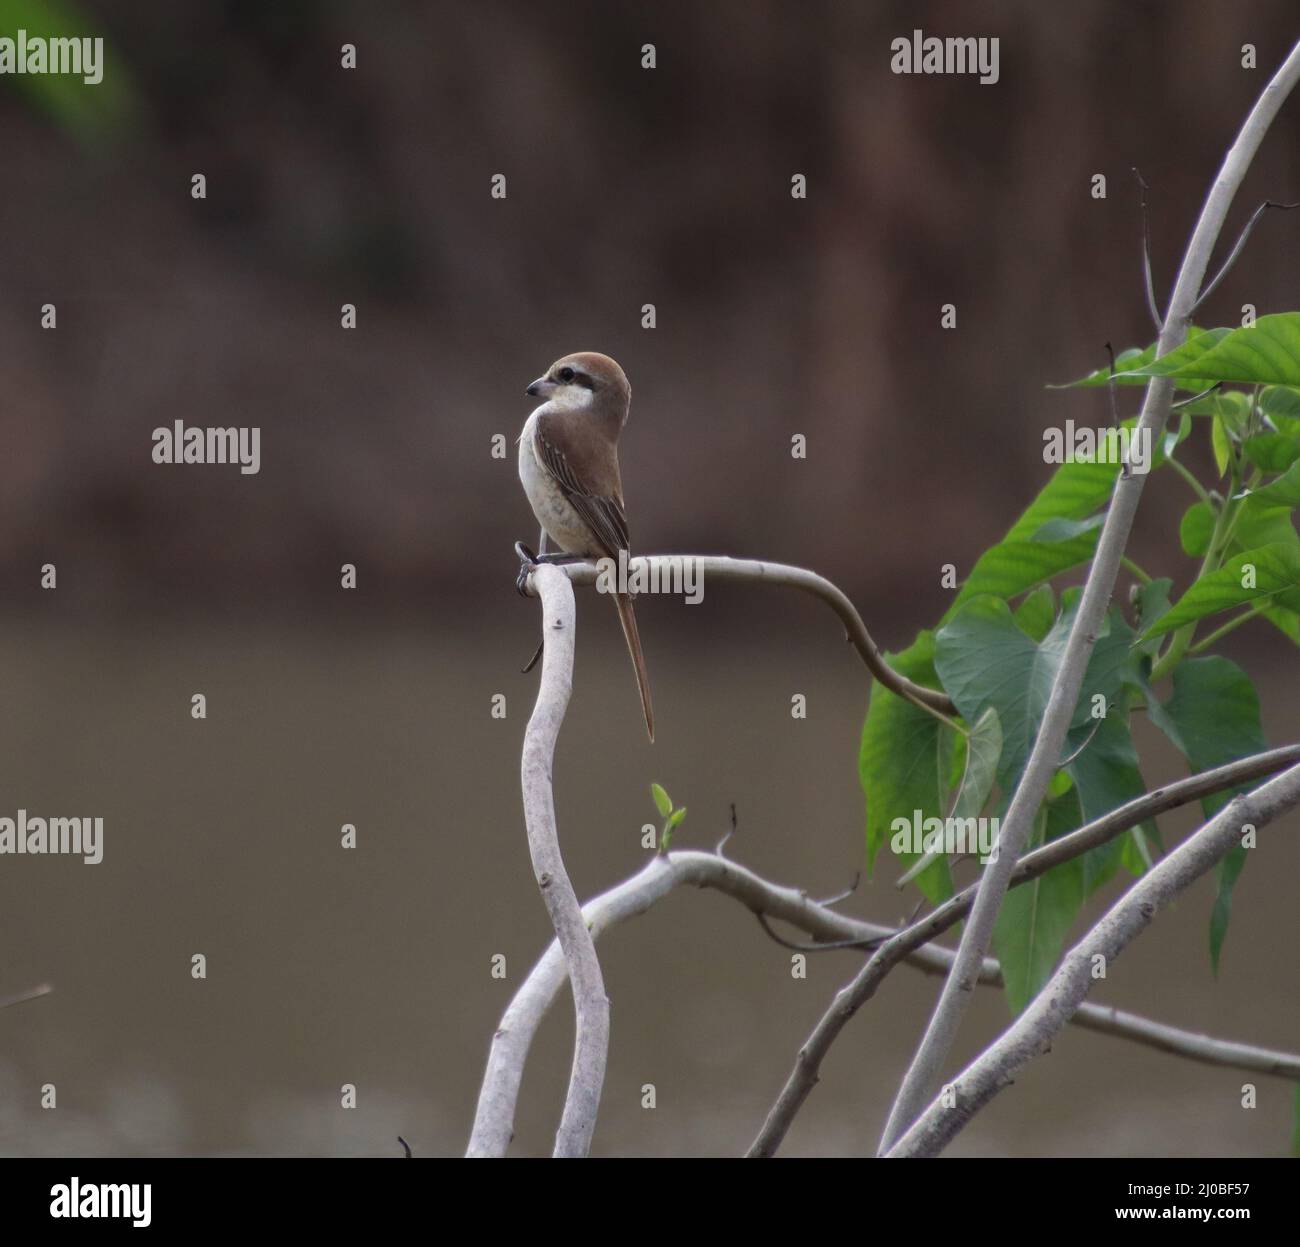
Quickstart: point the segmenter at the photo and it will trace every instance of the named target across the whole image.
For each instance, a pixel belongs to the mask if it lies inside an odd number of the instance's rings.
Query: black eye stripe
[[[560,384],[576,384],[594,391],[594,381],[588,374],[573,368],[566,366],[557,371],[555,378]]]

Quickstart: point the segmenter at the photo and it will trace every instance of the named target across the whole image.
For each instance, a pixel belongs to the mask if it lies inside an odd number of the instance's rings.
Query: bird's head
[[[624,371],[616,361],[605,355],[594,352],[579,352],[562,357],[554,362],[546,372],[527,387],[527,396],[543,398],[559,409],[580,409],[596,406],[604,410],[618,413],[621,419],[625,419],[630,401],[630,386]]]

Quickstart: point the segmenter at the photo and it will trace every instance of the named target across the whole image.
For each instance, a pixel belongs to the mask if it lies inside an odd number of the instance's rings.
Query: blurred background
[[[399,1133],[424,1157],[463,1149],[492,1029],[550,931],[528,864],[517,785],[518,752],[537,677],[519,674],[538,637],[538,608],[515,595],[513,541],[536,536],[512,458],[530,380],[566,351],[597,348],[621,360],[635,390],[623,466],[634,548],[763,557],[814,567],[850,593],[882,647],[901,648],[945,610],[941,565],[965,572],[1043,484],[1042,428],[1108,420],[1102,394],[1046,390],[1153,336],[1142,296],[1136,164],[1150,184],[1156,287],[1164,293],[1227,142],[1300,29],[1291,1],[908,3],[768,0],[415,3],[0,3],[0,28],[104,36],[109,51],[103,85],[0,77],[0,758],[0,811],[104,817],[105,861],[0,858],[0,997],[48,980],[54,994],[0,1012],[0,1151],[9,1154],[400,1154]],[[846,887],[863,858],[863,803],[855,762],[869,682],[829,612],[817,602],[762,587],[716,586],[698,608],[650,598],[638,610],[658,716],[658,744],[647,746],[613,611],[581,594],[577,682],[554,769],[562,842],[579,893],[592,896],[640,868],[653,779],[691,810],[676,843],[712,847],[738,805],[733,857],[821,896]],[[601,943],[614,1036],[596,1152],[608,1155],[735,1155],[751,1140],[807,1032],[860,960],[846,951],[813,958],[806,982],[732,900],[679,894]],[[1071,1031],[959,1137],[951,1155],[1278,1154],[1287,1148],[1292,1087],[1261,1078],[1258,1109],[1240,1109],[1241,1073],[1188,1064],[1105,1037]],[[1294,816],[1268,835],[1243,874],[1218,982],[1206,953],[1211,880],[1193,890],[1125,955],[1095,999],[1229,1037],[1294,1050],[1300,1025],[1291,883],[1300,867]],[[869,1154],[938,985],[902,968],[840,1040],[784,1150],[791,1155]],[[1300,224],[1269,216],[1202,318],[1215,325],[1300,306]],[[568,997],[545,1023],[526,1074],[514,1152],[549,1151],[571,1053]],[[890,40],[912,32],[1001,38],[1000,82],[890,74]],[[262,428],[262,470],[153,464],[151,433],[174,422]],[[1262,623],[1226,646],[1260,683],[1271,744],[1296,739],[1296,655]],[[1234,232],[1262,198],[1300,200],[1300,100],[1290,102],[1268,138],[1229,220]],[[1195,569],[1175,540],[1186,487],[1152,478],[1130,553],[1183,588]],[[908,910],[885,863],[844,909],[890,923]],[[962,1031],[962,1057],[1006,1023],[1000,996],[984,992]],[[1140,736],[1149,783],[1181,774],[1169,749]],[[1168,843],[1194,824],[1188,813],[1160,820]],[[339,589],[341,563],[357,564],[357,591]],[[357,1084],[357,1110],[338,1108],[341,1084]],[[1203,432],[1186,459],[1211,463]]]

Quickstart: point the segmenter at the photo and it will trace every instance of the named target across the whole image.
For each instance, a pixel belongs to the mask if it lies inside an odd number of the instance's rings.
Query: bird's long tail
[[[654,742],[654,722],[653,709],[647,673],[642,653],[631,597],[625,594],[616,594],[615,603],[634,668],[649,739]]]

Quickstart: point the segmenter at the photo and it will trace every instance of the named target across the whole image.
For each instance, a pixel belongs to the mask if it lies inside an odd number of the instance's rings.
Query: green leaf
[[[1008,891],[994,928],[993,946],[1001,965],[1008,1004],[1013,1014],[1019,1014],[1051,976],[1072,925],[1084,901],[1082,859],[1076,858],[1061,864],[1037,878]],[[1079,801],[1074,791],[1040,810],[1028,849],[1055,838],[1079,825]]]
[[[951,810],[950,819],[956,822],[978,819],[986,803],[993,785],[1002,743],[1001,730],[996,711],[991,707],[986,710],[965,740],[965,769]],[[903,887],[945,853],[937,849],[923,853],[898,880],[895,886]]]
[[[1197,388],[1216,382],[1234,382],[1248,384],[1300,385],[1300,313],[1290,312],[1259,317],[1252,326],[1210,332],[1218,335],[1207,348],[1211,333],[1194,339],[1155,361],[1131,370],[1144,375],[1173,376],[1181,383],[1194,375]]]
[[[1047,523],[1055,518],[1080,519],[1089,516],[1109,500],[1118,474],[1114,466],[1082,462],[1062,463],[1000,542],[982,554],[944,618],[949,619],[965,601],[985,593],[1010,599],[1047,581],[1059,573],[1088,561],[1095,550],[1096,534],[1090,531],[1064,542],[1037,542],[1034,537]]]
[[[1073,777],[1065,770],[1058,770],[1053,776],[1049,784],[1047,792],[1047,800],[1053,800],[1059,798],[1072,790],[1074,786]]]
[[[1281,433],[1262,433],[1250,438],[1243,443],[1243,449],[1249,459],[1267,473],[1284,472],[1300,459],[1300,445],[1291,437]]]
[[[1004,541],[990,548],[979,558],[945,618],[950,619],[957,609],[975,597],[987,595],[1008,599],[1048,581],[1064,571],[1088,562],[1096,551],[1097,531],[1091,530],[1073,539],[1055,542],[1026,541],[1022,542]]]
[[[1247,674],[1226,658],[1213,656],[1182,661],[1173,672],[1174,692],[1164,706],[1164,719],[1152,718],[1164,728],[1187,759],[1191,773],[1198,773],[1259,752],[1266,748],[1257,693]],[[1230,916],[1233,887],[1244,864],[1247,851],[1238,845],[1230,851],[1218,868],[1219,885],[1210,923],[1210,948],[1212,965],[1217,975],[1220,955]],[[1207,819],[1224,806],[1235,793],[1250,788],[1248,784],[1212,795],[1202,799],[1202,809]]]
[[[1050,630],[1055,619],[1055,610],[1053,592],[1050,585],[1045,584],[1040,586],[1025,597],[1015,612],[1015,622],[1030,637],[1037,642],[1041,642]]]
[[[1224,476],[1232,459],[1231,446],[1223,416],[1216,413],[1212,422],[1212,446],[1215,463],[1219,478]]]
[[[1274,625],[1296,645],[1300,647],[1300,613],[1280,607],[1265,607],[1260,610],[1260,615]]]
[[[952,733],[930,714],[873,682],[859,756],[859,774],[866,801],[867,868],[870,873],[881,845],[889,845],[893,820],[945,816],[943,801],[951,765]],[[934,688],[940,685],[934,667],[934,634],[923,631],[906,651],[886,657],[891,666],[914,681]],[[916,881],[925,896],[935,904],[951,895],[952,885],[946,861],[939,860],[923,871]],[[902,854],[904,863],[915,861],[919,854]]]
[[[1105,521],[1105,512],[1100,512],[1084,519],[1074,520],[1063,517],[1057,517],[1046,522],[1033,536],[1033,541],[1044,542],[1058,542],[1065,541],[1100,528]]]
[[[87,84],[83,76],[47,73],[6,75],[3,82],[48,116],[60,129],[76,137],[85,147],[102,146],[106,140],[136,128],[140,96],[129,65],[120,56],[111,39],[103,40],[99,83]],[[0,0],[0,34],[11,36],[20,28],[30,37],[83,37],[92,29],[98,39],[101,28],[88,10],[67,0]]]
[[[1209,932],[1210,953],[1213,973],[1217,976],[1224,942],[1230,922],[1233,891],[1245,864],[1247,850],[1238,843],[1222,859],[1216,872],[1218,885],[1211,913]]]
[[[1146,842],[1146,834],[1142,828],[1133,828],[1121,838],[1122,847],[1121,864],[1132,876],[1139,877],[1147,871],[1153,864],[1151,851]]]
[[[1169,609],[1172,580],[1168,578],[1157,578],[1139,588],[1138,595],[1138,630],[1141,634]],[[1142,642],[1140,646],[1145,652],[1154,654],[1159,647],[1158,641]]]
[[[1271,504],[1294,508],[1300,504],[1300,461],[1291,465],[1283,474],[1274,480],[1253,490],[1249,497]]]
[[[1165,460],[1173,458],[1175,449],[1190,435],[1193,423],[1191,414],[1189,410],[1183,409],[1176,429],[1167,429],[1163,439],[1163,451]]]
[[[656,807],[661,817],[667,818],[671,815],[673,808],[672,801],[663,787],[657,783],[652,783],[650,789]]]
[[[1259,407],[1261,411],[1278,430],[1293,437],[1300,436],[1300,390],[1290,387],[1272,386],[1262,390],[1259,397]]]
[[[1081,807],[1083,822],[1088,822],[1145,793],[1146,789],[1124,710],[1118,709],[1102,721],[1089,740],[1094,724],[1091,720],[1075,727],[1067,737],[1066,756],[1079,751],[1067,768],[1074,779]],[[1081,859],[1084,895],[1089,896],[1112,878],[1122,863],[1126,837],[1117,837],[1088,851]],[[1156,827],[1149,821],[1140,826],[1154,836]]]
[[[671,831],[677,828],[687,815],[687,811],[686,807],[681,807],[673,811],[668,820],[667,829]]]
[[[1261,599],[1279,599],[1273,603],[1293,608],[1286,596],[1300,586],[1300,548],[1289,544],[1278,543],[1249,550],[1231,559],[1221,568],[1198,579],[1174,606],[1143,633],[1143,639],[1164,634],[1210,615]],[[1244,570],[1248,567],[1254,567],[1254,587],[1243,587]]]
[[[1185,553],[1195,557],[1202,557],[1208,549],[1215,524],[1215,514],[1207,504],[1199,501],[1191,505],[1183,515],[1179,530],[1180,542]]]
[[[1130,348],[1116,356],[1114,381],[1118,384],[1147,384],[1150,375],[1142,371],[1156,360],[1156,343],[1144,349]],[[1204,352],[1230,332],[1226,328],[1208,331],[1190,326],[1184,346],[1189,351]],[[1107,385],[1110,376],[1108,367],[1097,369],[1076,381],[1048,388],[1096,387]],[[1183,384],[1180,380],[1180,387],[1193,390],[1207,389],[1212,382]]]
[[[1049,520],[1059,517],[1079,519],[1090,515],[1109,500],[1114,488],[1118,473],[1113,465],[1082,462],[1060,464],[1050,479],[1004,537],[1005,542],[1028,542]]]
[[[1241,390],[1216,389],[1212,392],[1193,401],[1189,401],[1186,407],[1179,409],[1195,416],[1205,416],[1222,415],[1229,430],[1233,431],[1244,428],[1252,406],[1251,395]]]
[[[1271,505],[1266,501],[1250,494],[1242,503],[1240,515],[1235,522],[1231,553],[1235,554],[1259,547],[1275,544],[1294,545],[1300,544],[1293,522],[1290,507]]]
[[[1010,792],[1023,766],[1042,716],[1077,607],[1077,593],[1040,644],[1020,629],[1004,600],[986,596],[971,600],[935,636],[935,666],[948,693],[967,722],[977,722],[989,705],[998,711],[1004,743],[997,778],[1004,792]],[[1112,625],[1094,646],[1073,721],[1087,721],[1093,694],[1101,693],[1110,705],[1120,692],[1124,669],[1133,663],[1128,640],[1133,635],[1116,613],[1112,613]],[[1118,622],[1123,630],[1115,633],[1114,622]]]

